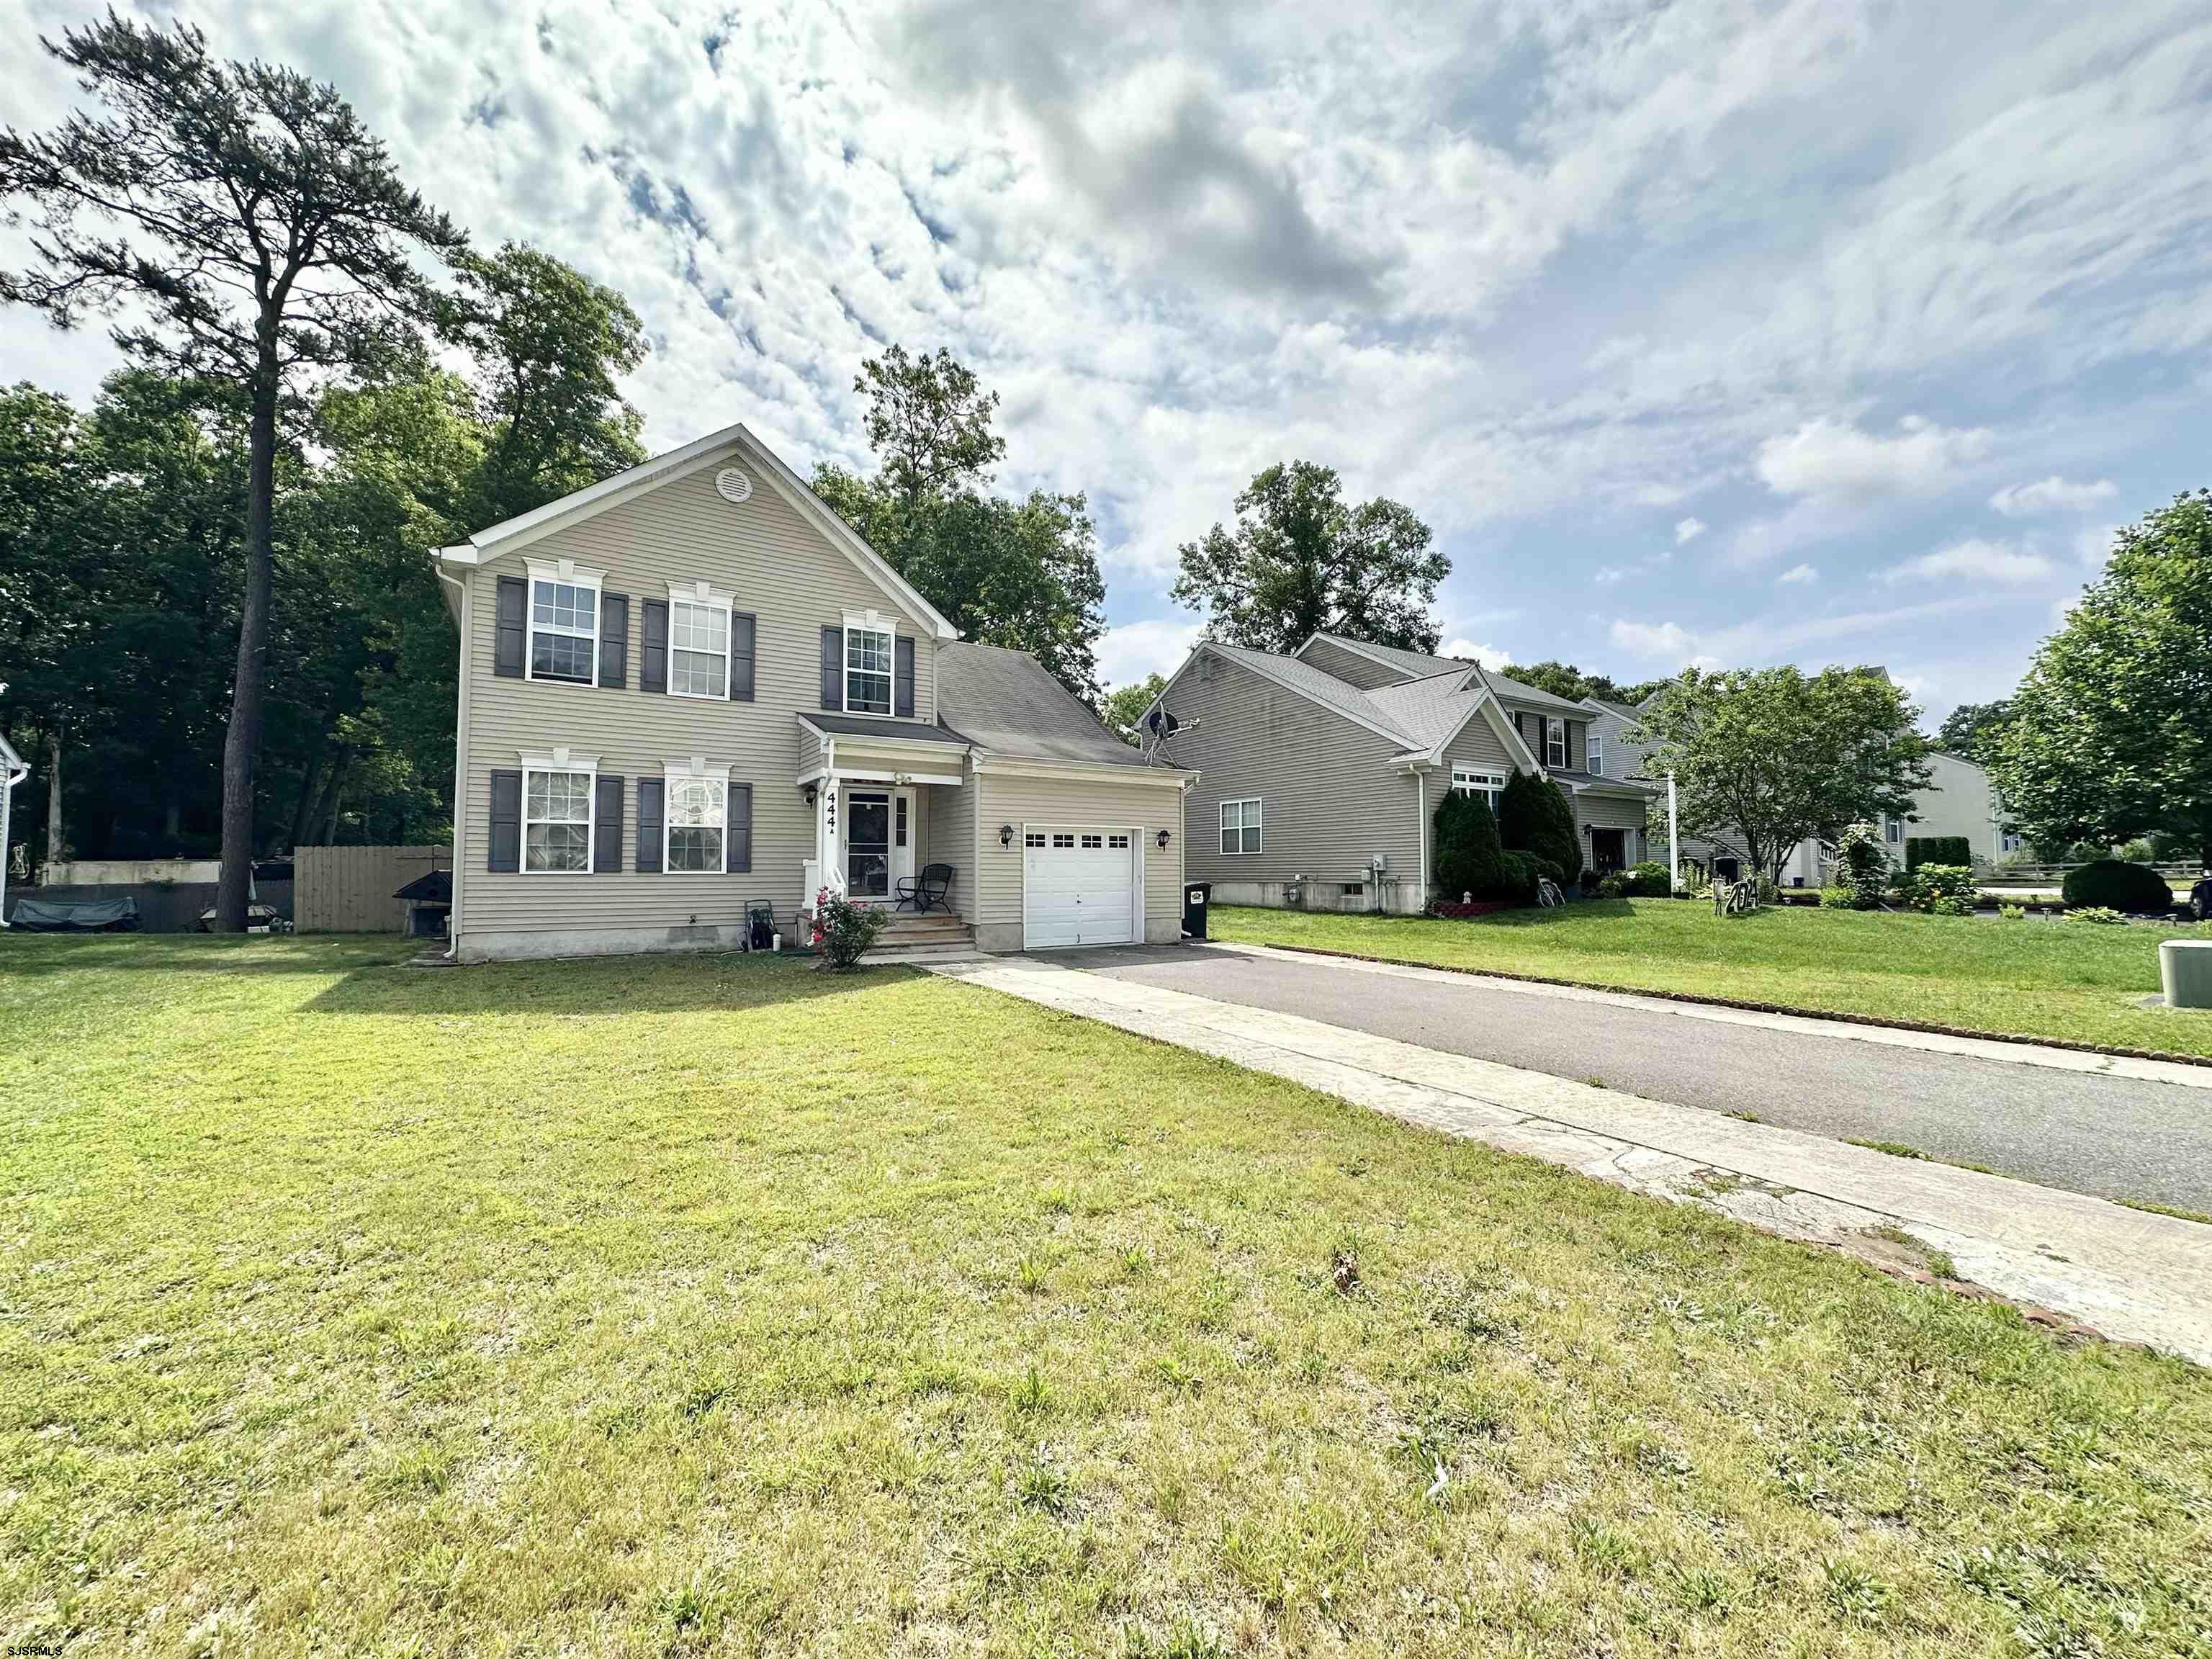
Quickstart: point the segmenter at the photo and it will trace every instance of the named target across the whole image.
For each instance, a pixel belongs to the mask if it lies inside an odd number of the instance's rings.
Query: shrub
[[[1671,883],[1668,866],[1657,861],[1645,860],[1632,866],[1626,873],[1626,893],[1632,896],[1666,896],[1671,892]]]
[[[1524,851],[1508,851],[1501,858],[1502,876],[1498,896],[1515,904],[1525,906],[1536,904],[1539,901],[1538,884],[1541,872],[1534,856]]]
[[[2156,855],[2154,843],[2148,839],[2138,837],[2125,843],[2118,848],[2116,856],[2120,860],[2130,862],[2146,864],[2153,862]]]
[[[1579,871],[1582,866],[1581,842],[1571,803],[1559,787],[1547,779],[1531,773],[1513,773],[1499,798],[1498,817],[1500,837],[1506,848],[1526,851],[1554,865],[1562,873],[1553,879],[1564,881],[1566,871]]]
[[[2027,913],[2023,906],[2013,903],[2004,903],[1999,907],[1999,915],[2001,919],[2008,921],[2016,921],[2024,920]]]
[[[1502,853],[1497,824],[1485,799],[1477,794],[1448,792],[1434,814],[1435,840],[1432,863],[1437,884],[1445,900],[1456,900],[1464,893],[1480,899],[1498,897],[1503,876],[1500,862]]]
[[[2127,919],[2121,912],[2106,907],[2089,906],[2076,909],[2069,908],[2066,914],[2066,920],[2095,925],[2124,925]]]
[[[1857,908],[1856,895],[1851,889],[1831,886],[1820,890],[1819,903],[1821,908]]]
[[[1972,855],[1968,838],[1960,836],[1908,837],[1905,842],[1905,861],[1908,872],[1926,864],[1971,867]]]
[[[1599,896],[1608,899],[1625,898],[1628,890],[1628,879],[1622,872],[1611,872],[1596,881],[1595,890]]]
[[[1864,822],[1849,825],[1839,834],[1834,873],[1835,884],[1853,894],[1852,908],[1864,909],[1880,908],[1887,876],[1888,859],[1876,826]]]
[[[823,888],[817,894],[812,918],[812,942],[822,953],[822,966],[830,971],[841,972],[852,970],[889,922],[889,915],[879,907],[859,905]]]
[[[1924,863],[1911,874],[1905,897],[1916,908],[1935,915],[1961,915],[1972,914],[1980,893],[1970,869],[1963,865]]]
[[[1565,872],[1563,867],[1551,860],[1531,854],[1535,872],[1540,878],[1550,879],[1554,884],[1564,887],[1565,880]]]
[[[2063,896],[2069,910],[2106,907],[2123,913],[2164,915],[2172,909],[2172,895],[2164,878],[2146,866],[2102,858],[2069,872],[2063,881]]]

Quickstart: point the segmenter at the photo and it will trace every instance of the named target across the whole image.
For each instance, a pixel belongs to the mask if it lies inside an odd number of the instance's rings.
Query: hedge
[[[2148,866],[2106,858],[2081,866],[2067,873],[2062,889],[2068,910],[2103,908],[2127,914],[2165,915],[2173,909],[2172,894],[2165,879]]]
[[[1908,837],[1905,843],[1905,866],[1908,872],[1917,870],[1923,863],[1970,867],[1972,861],[1968,838],[1962,836]]]

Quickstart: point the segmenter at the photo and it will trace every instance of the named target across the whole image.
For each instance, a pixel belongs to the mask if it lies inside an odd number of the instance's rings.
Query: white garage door
[[[1136,937],[1134,917],[1136,855],[1133,830],[1127,829],[1024,827],[1024,945],[1028,950],[1133,942]]]

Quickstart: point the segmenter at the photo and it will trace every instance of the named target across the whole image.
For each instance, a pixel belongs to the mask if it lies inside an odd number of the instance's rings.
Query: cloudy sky
[[[1382,14],[1328,3],[792,0],[640,5],[183,1],[224,54],[280,58],[335,82],[388,140],[404,172],[483,241],[530,239],[626,292],[649,326],[653,352],[629,386],[658,449],[742,417],[799,465],[863,459],[854,372],[884,342],[951,349],[1004,396],[1005,484],[1087,490],[1103,531],[1115,681],[1176,661],[1194,629],[1168,598],[1178,545],[1220,517],[1259,466],[1293,456],[1334,465],[1353,493],[1398,497],[1431,522],[1455,564],[1438,605],[1447,641],[1495,660],[1556,656],[1635,678],[1700,661],[1886,662],[1930,710],[2002,693],[2102,555],[2112,527],[2212,477],[2212,11],[2199,0],[1947,0],[1938,6],[1832,0],[1465,0]],[[85,9],[0,0],[0,78],[7,120],[42,126],[76,94],[35,46]],[[57,337],[22,315],[0,315],[0,374],[87,393],[112,361],[97,336]]]

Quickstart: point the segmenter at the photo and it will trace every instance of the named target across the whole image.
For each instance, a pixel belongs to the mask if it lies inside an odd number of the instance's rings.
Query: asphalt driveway
[[[1534,988],[1464,975],[1379,974],[1337,959],[1248,953],[1220,947],[1182,945],[1054,953],[1057,965],[1354,1029],[1398,1041],[1620,1090],[1656,1100],[1741,1115],[1836,1139],[1899,1142],[1936,1158],[2087,1194],[2212,1212],[2212,1089],[2051,1069],[2008,1061],[1727,1023],[1625,1000],[1566,1000]]]

